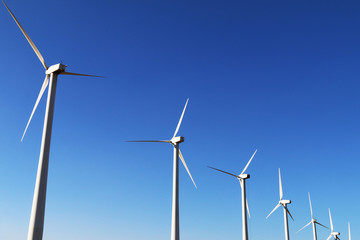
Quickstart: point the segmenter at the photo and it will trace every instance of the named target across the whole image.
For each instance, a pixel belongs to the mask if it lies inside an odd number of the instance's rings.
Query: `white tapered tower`
[[[290,212],[287,207],[288,204],[291,204],[291,200],[283,200],[283,193],[281,177],[280,168],[279,169],[279,184],[280,200],[273,210],[270,213],[266,218],[267,219],[275,210],[281,206],[283,206],[284,216],[285,237],[286,240],[288,240],[290,239],[289,234],[288,215],[294,220]]]
[[[196,185],[187,166],[183,156],[179,148],[180,143],[184,142],[184,138],[181,136],[176,136],[180,128],[182,121],[189,99],[187,99],[185,106],[182,113],[173,137],[169,140],[146,140],[126,141],[129,142],[157,142],[168,143],[172,144],[174,152],[173,157],[173,188],[172,209],[171,232],[171,240],[180,240],[179,211],[179,157],[182,162],[190,177],[195,187]]]
[[[248,211],[249,215],[250,218],[250,214],[247,201],[246,194],[246,187],[245,183],[246,179],[250,178],[250,174],[245,174],[245,172],[250,164],[257,151],[256,149],[255,151],[251,157],[247,164],[243,170],[239,175],[237,175],[209,166],[209,168],[216,170],[235,177],[239,180],[242,191],[242,239],[244,240],[248,240],[248,236],[247,217],[247,213]]]
[[[42,86],[34,107],[31,114],[21,140],[23,139],[36,109],[43,94],[49,85],[46,108],[43,131],[39,161],[37,174],[32,207],[27,240],[41,240],[43,236],[44,223],[46,196],[48,171],[50,148],[51,137],[53,117],[57,82],[58,75],[62,74],[67,75],[87,76],[98,77],[98,76],[65,72],[66,65],[56,64],[48,68],[41,54],[37,48],[14,15],[3,0],[3,3],[13,18],[41,62],[45,69],[45,79]]]
[[[350,222],[348,222],[348,228],[349,240],[351,240],[351,235],[350,226]]]

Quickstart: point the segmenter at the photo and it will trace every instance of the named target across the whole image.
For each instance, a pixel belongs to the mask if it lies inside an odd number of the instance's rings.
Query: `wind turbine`
[[[185,106],[182,113],[173,137],[169,140],[146,140],[126,141],[129,142],[154,142],[169,143],[173,145],[174,154],[173,155],[173,189],[172,208],[172,212],[171,235],[171,240],[180,240],[179,221],[179,174],[178,176],[179,168],[179,156],[195,187],[197,187],[192,177],[188,168],[181,152],[179,148],[180,143],[184,142],[184,137],[180,136],[176,136],[180,128],[181,124],[189,99],[187,99]]]
[[[246,171],[252,160],[257,151],[257,149],[256,149],[245,167],[242,172],[238,175],[233,174],[216,168],[208,166],[208,167],[213,169],[224,173],[235,177],[239,180],[242,191],[242,230],[243,240],[248,240],[248,235],[247,220],[247,216],[246,207],[249,214],[249,218],[250,218],[250,214],[246,197],[246,193],[245,180],[251,177],[250,176],[249,174],[244,174],[245,170]]]
[[[313,215],[312,206],[311,202],[310,193],[308,193],[310,206],[311,214],[311,221],[298,231],[297,233],[301,231],[305,228],[311,224],[312,224],[313,230],[313,234],[314,240],[317,240],[316,223],[317,224],[326,228],[327,228],[327,227],[316,221],[318,220],[314,219]]]
[[[335,240],[339,240],[340,238],[337,236],[340,235],[340,232],[334,232],[333,228],[333,224],[331,215],[330,208],[329,209],[330,224],[331,226],[331,233],[329,237],[328,236],[327,240],[330,240],[331,237],[334,237]]]
[[[66,72],[65,71],[66,66],[62,64],[58,64],[48,67],[45,62],[41,54],[35,45],[3,0],[3,3],[13,18],[41,62],[45,69],[45,78],[30,117],[27,124],[21,140],[22,141],[30,123],[34,113],[43,94],[47,87],[49,85],[43,131],[41,147],[38,168],[32,208],[28,234],[28,240],[41,240],[43,236],[44,221],[46,197],[47,182],[49,158],[52,126],[56,91],[57,79],[58,75],[72,75],[81,76],[100,77],[98,76]]]
[[[283,192],[281,178],[280,167],[279,169],[279,183],[280,199],[279,203],[276,206],[270,213],[266,218],[266,219],[278,208],[282,205],[284,210],[284,216],[285,234],[285,239],[288,240],[289,240],[289,232],[288,219],[288,215],[287,217],[288,213],[290,217],[294,220],[292,216],[287,207],[288,204],[291,204],[291,200],[283,200]]]

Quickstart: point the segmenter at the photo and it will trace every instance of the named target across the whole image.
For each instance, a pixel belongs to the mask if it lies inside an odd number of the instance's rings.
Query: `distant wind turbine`
[[[310,193],[308,193],[310,206],[311,214],[311,221],[298,231],[297,233],[301,231],[305,228],[311,224],[312,224],[313,230],[313,234],[314,240],[317,240],[316,223],[317,224],[323,227],[327,228],[327,227],[316,221],[318,220],[314,219],[313,214],[312,206],[311,202]]]
[[[195,187],[197,187],[192,177],[188,168],[181,152],[179,148],[180,143],[184,142],[184,137],[180,136],[176,136],[180,128],[183,118],[189,99],[187,99],[185,106],[182,113],[173,137],[169,140],[146,140],[126,141],[129,142],[154,142],[169,143],[173,145],[174,152],[173,159],[173,188],[172,209],[172,213],[171,236],[171,240],[180,240],[179,219],[179,174],[178,176],[179,168],[179,156]]]
[[[41,54],[35,45],[3,0],[3,3],[13,18],[34,51],[44,67],[46,76],[32,112],[27,124],[21,140],[23,140],[34,113],[43,94],[47,87],[49,86],[46,109],[45,116],[42,139],[37,175],[30,221],[28,235],[28,240],[41,240],[43,236],[44,221],[45,209],[48,167],[50,150],[50,146],[52,126],[54,109],[57,80],[58,75],[74,75],[81,76],[100,77],[98,76],[66,72],[65,71],[66,66],[62,64],[58,64],[48,67],[47,66]]]
[[[238,175],[233,174],[216,168],[208,166],[210,168],[224,173],[235,177],[239,180],[242,191],[242,232],[243,240],[248,240],[248,236],[247,219],[247,215],[246,208],[249,214],[249,218],[250,218],[250,214],[246,197],[246,191],[245,180],[251,177],[250,176],[249,174],[244,174],[251,162],[253,158],[257,151],[256,149],[255,151],[251,157],[247,164],[241,173]]]
[[[331,226],[331,233],[329,237],[326,239],[329,240],[332,238],[330,237],[334,237],[335,240],[339,240],[340,238],[337,236],[340,235],[340,232],[334,232],[332,219],[331,215],[330,208],[329,209],[330,224]]]
[[[278,208],[282,205],[284,210],[284,216],[285,234],[285,239],[288,240],[289,240],[289,230],[288,219],[287,215],[289,214],[292,219],[294,220],[292,216],[287,207],[287,204],[291,204],[291,200],[283,200],[283,192],[281,178],[280,167],[279,170],[279,184],[280,200],[278,204],[276,206],[270,213],[266,218],[266,219]]]

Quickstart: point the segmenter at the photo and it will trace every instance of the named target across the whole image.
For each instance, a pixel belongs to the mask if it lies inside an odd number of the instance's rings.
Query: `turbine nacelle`
[[[332,232],[332,235],[335,236],[340,235],[340,232]]]
[[[239,176],[238,174],[238,179],[241,180],[242,179],[246,179],[250,178],[250,174],[240,174]]]
[[[65,72],[66,65],[64,65],[60,63],[58,64],[56,64],[49,67],[45,72],[47,75],[55,72]]]
[[[285,205],[290,204],[291,204],[291,200],[280,200],[279,203],[285,206]]]
[[[170,141],[170,143],[174,145],[179,143],[184,142],[184,137],[180,136],[176,137],[173,137]]]

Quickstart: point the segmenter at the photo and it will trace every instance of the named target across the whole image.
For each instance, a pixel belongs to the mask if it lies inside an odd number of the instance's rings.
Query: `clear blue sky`
[[[277,211],[266,221],[266,216],[276,204],[279,198],[277,169],[281,167],[285,198],[294,201],[289,207],[296,221],[289,224],[292,239],[311,239],[311,228],[295,235],[296,231],[311,220],[307,192],[311,193],[315,217],[323,224],[329,226],[328,207],[332,210],[335,230],[340,231],[342,239],[347,239],[347,222],[351,221],[353,239],[360,235],[359,174],[360,139],[359,114],[360,3],[356,1],[155,1],[32,1],[6,0],[8,4],[39,49],[49,66],[61,62],[68,65],[68,71],[108,76],[105,80],[61,75],[58,82],[51,149],[44,240],[70,240],[127,239],[131,240],[170,239],[172,175],[172,147],[166,144],[124,143],[133,139],[166,139],[172,136],[186,99],[190,100],[179,134],[186,138],[181,148],[199,190],[194,188],[184,168],[180,167],[180,212],[181,238],[189,240],[241,239],[240,185],[235,179],[206,168],[209,165],[239,174],[256,148],[258,152],[248,170],[248,199],[252,218],[249,224],[250,237],[254,240],[276,240],[284,238],[282,210]],[[0,5],[0,112],[0,239],[13,240],[26,239],[39,154],[45,103],[43,98],[22,144],[20,139],[44,78],[43,67],[5,8]],[[331,233],[328,229],[318,229],[319,238],[324,239]]]

